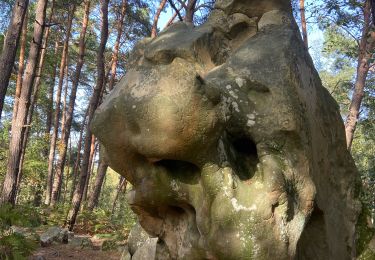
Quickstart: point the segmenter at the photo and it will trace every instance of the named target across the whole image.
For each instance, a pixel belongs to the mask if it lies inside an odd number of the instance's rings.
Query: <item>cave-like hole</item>
[[[297,244],[296,253],[295,259],[299,260],[310,259],[329,259],[329,252],[327,243],[326,222],[325,224],[324,212],[315,205],[315,208],[310,217],[303,231]]]
[[[232,144],[234,151],[234,156],[235,163],[237,167],[237,174],[241,180],[247,180],[251,178],[255,174],[257,164],[259,163],[259,159],[256,145],[254,141],[247,137],[242,137],[238,138],[232,138]]]
[[[164,168],[171,177],[184,183],[193,184],[194,184],[198,183],[199,179],[200,171],[199,167],[192,163],[186,161],[176,160],[164,159],[155,163],[156,166]]]

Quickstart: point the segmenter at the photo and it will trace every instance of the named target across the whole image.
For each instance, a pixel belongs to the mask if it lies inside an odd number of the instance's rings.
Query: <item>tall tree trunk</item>
[[[367,76],[369,69],[369,60],[373,52],[374,45],[374,41],[368,41],[367,37],[370,29],[371,17],[371,7],[370,0],[366,0],[363,11],[364,15],[364,25],[362,30],[362,34],[359,47],[359,54],[357,66],[357,73],[355,82],[354,87],[354,91],[352,96],[351,103],[349,109],[349,113],[346,119],[345,128],[346,135],[347,147],[350,151],[351,148],[358,119],[359,119],[360,111],[361,104],[364,96],[364,90]]]
[[[67,168],[67,169],[65,181],[64,194],[63,193],[62,203],[65,203],[66,199],[67,192],[68,188],[68,184],[71,173],[70,175],[70,167]],[[71,165],[72,155],[72,149],[71,138],[70,136],[69,147],[69,155],[67,161],[69,166]]]
[[[45,204],[49,205],[51,201],[52,188],[53,172],[53,167],[58,133],[60,113],[61,95],[64,78],[66,62],[67,62],[68,50],[72,25],[75,9],[75,5],[73,5],[70,10],[64,44],[61,58],[59,76],[58,87],[56,97],[56,103],[55,101],[56,106],[54,118],[54,127],[53,132],[51,137],[49,153],[48,162],[48,169],[47,180],[46,193]]]
[[[65,69],[65,83],[64,92],[64,96],[62,104],[63,110],[62,108],[61,125],[61,132],[64,132],[65,130],[66,117],[67,109],[67,100],[69,84],[69,77],[68,73],[69,61],[69,57],[67,57],[67,59]],[[63,140],[61,139],[60,139],[61,141]],[[63,143],[59,144],[62,145],[62,144]]]
[[[16,86],[16,90],[14,100],[13,109],[12,124],[14,124],[14,120],[15,121],[18,108],[18,104],[20,96],[22,85],[23,75],[24,71],[25,55],[26,49],[27,35],[28,15],[28,10],[26,10],[26,14],[25,14],[22,28],[21,41],[20,49],[19,62],[19,67],[17,77]]]
[[[48,95],[47,93],[48,105],[47,111],[46,126],[45,133],[47,136],[49,141],[49,137],[51,130],[52,126],[53,108],[53,101],[54,87],[56,79],[57,69],[57,62],[53,62],[53,70],[51,80],[51,82],[49,82]],[[58,53],[59,45],[59,41],[55,41],[55,47],[54,56],[57,57]],[[46,156],[48,155],[48,151],[47,149],[45,157]]]
[[[185,12],[185,22],[193,23],[194,15],[196,10],[195,9],[197,1],[198,0],[189,0],[187,4],[186,3]],[[183,2],[181,1],[180,1],[181,3]]]
[[[20,50],[19,61],[19,67],[17,77],[16,86],[16,90],[14,99],[12,119],[12,125],[15,124],[16,116],[18,109],[18,104],[20,96],[22,86],[22,82],[24,70],[25,56],[27,37],[28,14],[28,10],[26,10],[22,27],[21,40]],[[17,200],[20,189],[20,181],[23,175],[19,173],[17,177],[16,192],[16,202],[17,204]],[[23,158],[23,154],[21,151],[20,165],[22,164]]]
[[[101,31],[100,44],[98,49],[97,60],[97,83],[94,89],[93,94],[90,99],[88,118],[84,147],[84,151],[80,176],[78,183],[74,192],[72,203],[72,207],[69,212],[68,216],[68,220],[69,230],[73,229],[76,219],[82,200],[86,178],[88,173],[89,163],[90,146],[92,137],[92,134],[89,126],[94,115],[94,113],[98,105],[100,99],[100,95],[103,87],[105,87],[105,66],[104,57],[105,47],[107,42],[108,36],[108,6],[109,0],[100,0],[101,12],[101,21],[102,19]]]
[[[90,178],[93,174],[94,167],[95,165],[95,161],[94,159],[96,155],[97,147],[98,147],[96,141],[94,134],[92,137],[90,152],[89,161],[89,167],[85,182],[83,196],[82,201],[86,201],[89,188]]]
[[[77,150],[77,154],[72,174],[73,178],[72,183],[72,188],[70,196],[70,200],[74,199],[73,198],[74,191],[76,186],[77,174],[78,176],[80,166],[81,158],[81,154],[83,137],[83,133],[85,129],[86,124],[86,120],[88,112],[88,110],[87,108],[82,124],[80,132]]]
[[[308,41],[307,28],[305,12],[305,0],[299,0],[300,13],[301,19],[301,24],[303,40],[306,48],[308,48]]]
[[[1,197],[0,199],[2,203],[8,202],[14,205],[15,203],[17,179],[19,168],[19,163],[22,145],[25,124],[28,112],[31,93],[36,71],[37,64],[41,48],[46,14],[47,0],[39,0],[36,9],[36,16],[35,20],[33,38],[32,40],[27,63],[23,79],[22,87],[15,124],[12,125],[11,134],[11,138],[9,148],[7,171],[4,181]]]
[[[161,0],[161,1],[157,10],[156,14],[155,14],[152,28],[151,37],[154,38],[157,36],[157,28],[158,22],[160,15],[166,4],[167,0]]]
[[[127,182],[126,179],[122,176],[120,176],[119,181],[119,182],[116,193],[112,206],[111,215],[113,215],[116,207],[116,204],[118,200],[119,195],[123,187],[125,187],[126,190],[126,186]]]
[[[14,64],[19,43],[19,40],[23,24],[24,19],[28,6],[29,0],[17,0],[14,4],[12,15],[8,28],[6,36],[4,40],[3,50],[0,56],[0,120],[1,117],[4,101],[10,78]]]
[[[105,161],[103,153],[103,149],[100,145],[99,150],[99,164],[93,189],[88,201],[88,205],[87,208],[90,212],[91,211],[96,207],[97,207],[101,191],[103,184],[104,178],[106,174],[108,166],[108,165]]]
[[[117,36],[112,57],[111,72],[108,87],[109,91],[113,90],[114,85],[117,71],[118,58],[121,38],[123,29],[124,20],[126,12],[127,0],[123,0],[122,2],[120,18],[119,18],[117,26]],[[104,179],[109,165],[105,162],[101,151],[99,149],[99,164],[96,178],[93,190],[88,202],[88,210],[92,211],[98,204],[99,198],[103,184]],[[104,86],[102,89],[102,96],[103,94]],[[163,5],[165,5],[166,0],[165,0]]]
[[[114,47],[114,51],[112,57],[111,72],[110,81],[109,79],[108,89],[111,91],[113,89],[115,82],[117,67],[120,44],[121,39],[123,30],[124,20],[126,12],[127,4],[127,0],[122,0],[121,11],[117,26],[117,34],[116,41]]]
[[[26,127],[24,131],[22,143],[22,147],[20,156],[19,169],[17,185],[17,191],[19,194],[18,186],[19,188],[19,183],[22,178],[23,172],[23,165],[27,144],[31,129],[31,124],[34,110],[38,96],[39,89],[40,87],[41,77],[44,65],[45,58],[47,51],[47,46],[49,37],[50,27],[47,27],[45,31],[44,37],[44,41],[42,46],[41,51],[39,62],[35,78],[34,85],[33,93],[30,100],[29,105],[29,109],[26,121]],[[54,13],[54,7],[55,1],[53,0],[51,6],[50,15],[48,21],[51,23]]]
[[[90,5],[90,1],[86,0],[84,10],[84,15],[82,23],[82,28],[80,34],[78,62],[77,60],[76,68],[73,79],[71,91],[69,99],[69,103],[64,123],[63,130],[61,134],[61,147],[59,150],[59,158],[56,165],[56,170],[55,177],[53,182],[51,204],[54,205],[56,204],[58,198],[57,196],[58,192],[61,188],[61,180],[62,174],[64,170],[67,150],[67,146],[70,135],[75,106],[76,96],[80,78],[81,73],[84,62],[85,52],[85,43],[87,28],[89,21]]]

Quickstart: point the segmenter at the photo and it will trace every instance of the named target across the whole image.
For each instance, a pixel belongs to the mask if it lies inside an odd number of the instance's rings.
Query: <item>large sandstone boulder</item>
[[[343,123],[336,103],[322,84],[301,39],[299,31],[291,14],[289,1],[220,0],[206,23],[198,28],[180,22],[171,26],[154,39],[145,39],[138,43],[130,58],[126,75],[99,108],[91,126],[94,133],[105,146],[110,166],[130,181],[134,188],[128,199],[142,226],[151,236],[158,237],[157,245],[147,249],[156,250],[154,259],[351,259],[361,254],[372,233],[361,219],[362,206],[359,200],[360,180],[352,158],[346,148]]]
[[[42,234],[41,233],[40,240],[41,246],[44,247],[51,245],[54,242],[64,243],[68,243],[68,236],[69,238],[68,230],[55,226],[51,226],[53,227],[48,228],[48,230]]]

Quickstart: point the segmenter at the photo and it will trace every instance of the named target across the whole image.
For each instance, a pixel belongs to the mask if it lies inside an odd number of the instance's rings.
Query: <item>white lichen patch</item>
[[[254,184],[254,187],[257,189],[262,189],[264,186],[264,184],[258,181],[257,180]]]
[[[178,192],[179,192],[180,189],[178,185],[175,180],[172,180],[171,183],[171,187],[173,191]]]
[[[239,77],[235,79],[236,82],[239,87],[241,87],[245,84],[245,80],[243,78],[239,78]]]
[[[232,106],[236,112],[240,112],[238,104],[236,102],[232,102]]]
[[[244,205],[239,204],[236,198],[232,198],[231,201],[233,207],[236,212],[243,210],[244,211],[253,211],[257,209],[256,205],[254,203],[252,206],[248,207],[242,206]]]
[[[238,96],[234,91],[230,90],[229,93],[233,98],[238,99]]]
[[[247,114],[247,118],[251,120],[255,120],[255,114]]]
[[[231,88],[231,85],[227,85],[226,88],[228,90],[232,89]]]
[[[133,105],[132,108],[135,109],[136,109],[136,105]]]
[[[254,126],[256,123],[254,120],[250,120],[250,118],[247,122],[247,126],[250,127]]]

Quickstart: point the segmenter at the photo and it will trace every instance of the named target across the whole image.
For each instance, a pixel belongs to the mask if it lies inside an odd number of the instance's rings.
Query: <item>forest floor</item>
[[[109,260],[117,260],[121,258],[121,254],[118,250],[106,251],[100,251],[102,240],[91,237],[88,235],[78,235],[75,237],[89,237],[93,244],[93,246],[88,248],[81,248],[73,245],[69,243],[67,244],[53,244],[47,247],[40,247],[27,259],[32,260],[54,260],[76,259],[83,260],[87,259],[92,260],[100,260],[104,259]]]

